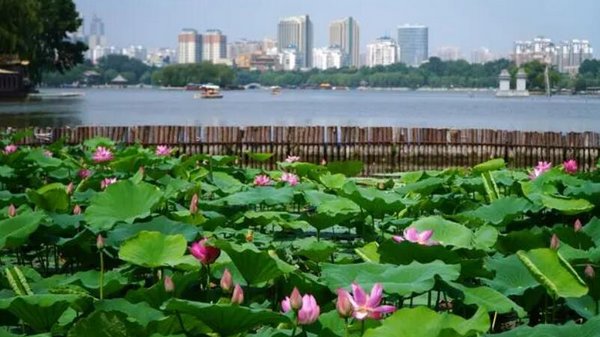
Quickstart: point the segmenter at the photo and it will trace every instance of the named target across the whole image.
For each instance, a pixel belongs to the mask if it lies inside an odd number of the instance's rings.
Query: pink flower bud
[[[145,173],[145,169],[144,166],[140,166],[138,170],[138,174],[139,172],[143,177]]]
[[[75,205],[73,209],[73,215],[80,215],[82,211],[81,210],[80,206],[79,205]]]
[[[16,207],[12,204],[10,204],[8,208],[8,216],[11,217],[11,218],[16,216],[17,212]]]
[[[198,211],[198,195],[196,194],[194,194],[190,202],[189,210],[191,214],[196,214]]]
[[[573,225],[574,229],[575,232],[579,232],[582,228],[583,226],[580,220],[578,219],[577,218]]]
[[[244,299],[244,294],[243,290],[240,286],[239,284],[236,284],[234,288],[231,300],[232,305],[233,304],[240,305],[243,303]]]
[[[311,295],[307,294],[303,296],[301,308],[298,312],[297,320],[299,325],[309,325],[317,321],[320,314],[320,308],[317,303],[315,298]]]
[[[220,285],[223,291],[227,293],[231,291],[233,285],[232,276],[229,270],[225,269],[221,279],[220,281]]]
[[[550,248],[556,250],[558,249],[560,245],[560,241],[557,235],[555,234],[553,234],[551,238],[550,244]]]
[[[292,292],[290,296],[290,305],[292,309],[296,311],[302,307],[302,296],[296,287],[295,287]]]
[[[174,283],[171,277],[169,276],[165,276],[164,279],[164,286],[165,292],[170,293],[171,293],[174,291],[175,287]]]
[[[105,246],[105,240],[100,233],[97,237],[96,246],[98,250],[102,250]]]
[[[209,265],[215,262],[220,255],[221,252],[219,248],[213,247],[206,244],[207,239],[205,238],[193,244],[189,249],[190,253],[204,265]]]
[[[73,194],[74,186],[72,182],[70,182],[66,187],[66,192],[68,195],[72,195]]]
[[[341,288],[337,290],[337,292],[338,296],[336,306],[337,311],[341,318],[348,318],[352,316],[353,308],[349,298],[350,298],[350,296],[349,292]]]
[[[249,230],[246,232],[245,239],[247,242],[252,242],[254,239],[254,232],[252,230]]]
[[[584,272],[585,276],[590,279],[594,279],[595,277],[595,271],[593,267],[589,264],[587,265],[586,266]]]

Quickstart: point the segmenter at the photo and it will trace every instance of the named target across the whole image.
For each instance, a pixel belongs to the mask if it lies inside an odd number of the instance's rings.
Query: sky
[[[280,17],[308,14],[313,22],[315,47],[325,47],[328,43],[328,26],[331,21],[352,15],[360,24],[362,53],[366,44],[378,37],[388,35],[395,39],[397,26],[409,23],[429,26],[430,51],[434,52],[439,47],[458,46],[467,57],[473,49],[484,46],[504,56],[509,53],[515,40],[530,40],[537,36],[549,37],[554,41],[577,38],[591,40],[596,56],[600,55],[600,0],[337,0],[111,0],[75,0],[78,9],[84,18],[87,32],[91,17],[95,14],[104,20],[108,44],[123,47],[134,44],[144,46],[150,49],[160,47],[176,48],[177,34],[184,28],[194,28],[201,32],[213,28],[221,29],[230,42],[242,39],[257,40],[267,37],[276,38],[277,23]]]

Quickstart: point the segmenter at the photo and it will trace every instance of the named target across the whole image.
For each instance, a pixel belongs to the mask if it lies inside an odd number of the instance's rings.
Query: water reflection
[[[83,98],[57,98],[53,99],[36,100],[20,102],[0,102],[0,126],[23,127],[35,126],[46,127],[58,127],[67,125],[72,126],[82,124],[81,114],[83,105]]]

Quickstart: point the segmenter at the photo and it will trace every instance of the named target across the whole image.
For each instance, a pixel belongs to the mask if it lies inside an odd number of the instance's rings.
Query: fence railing
[[[458,166],[471,166],[492,158],[504,158],[510,167],[532,167],[541,159],[557,164],[569,159],[577,160],[581,169],[587,171],[595,169],[600,153],[600,134],[596,132],[568,133],[511,131],[483,129],[435,129],[429,128],[312,126],[302,127],[266,126],[238,127],[154,126],[108,127],[83,126],[81,127],[33,128],[34,135],[21,140],[23,144],[38,144],[63,138],[70,144],[80,143],[88,139],[100,136],[127,144],[140,143],[146,145],[165,144],[178,147],[183,153],[200,153],[236,155],[242,157],[245,165],[272,168],[275,162],[283,160],[290,154],[301,156],[303,161],[319,163],[324,159],[328,161],[360,160],[365,164],[364,175],[424,169],[439,169]],[[242,156],[247,152],[267,152],[275,154],[269,163],[260,164],[252,162],[247,156]]]

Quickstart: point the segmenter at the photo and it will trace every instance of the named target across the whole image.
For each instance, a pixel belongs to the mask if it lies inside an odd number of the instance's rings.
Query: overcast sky
[[[133,44],[141,44],[148,48],[163,47],[176,47],[177,34],[183,28],[194,28],[201,31],[211,28],[221,29],[230,42],[244,38],[250,39],[275,38],[278,18],[309,13],[314,25],[315,47],[326,46],[328,41],[328,25],[333,20],[351,15],[358,20],[361,30],[361,53],[366,44],[377,37],[388,34],[395,39],[397,26],[407,23],[428,25],[430,29],[430,49],[433,53],[440,46],[458,46],[467,57],[472,49],[485,46],[498,53],[508,54],[514,40],[525,40],[541,35],[551,38],[555,41],[574,38],[590,40],[595,50],[595,55],[600,55],[600,0],[338,0],[106,0],[74,0],[84,19],[87,32],[92,15],[96,14],[104,20],[109,44],[122,47]]]

